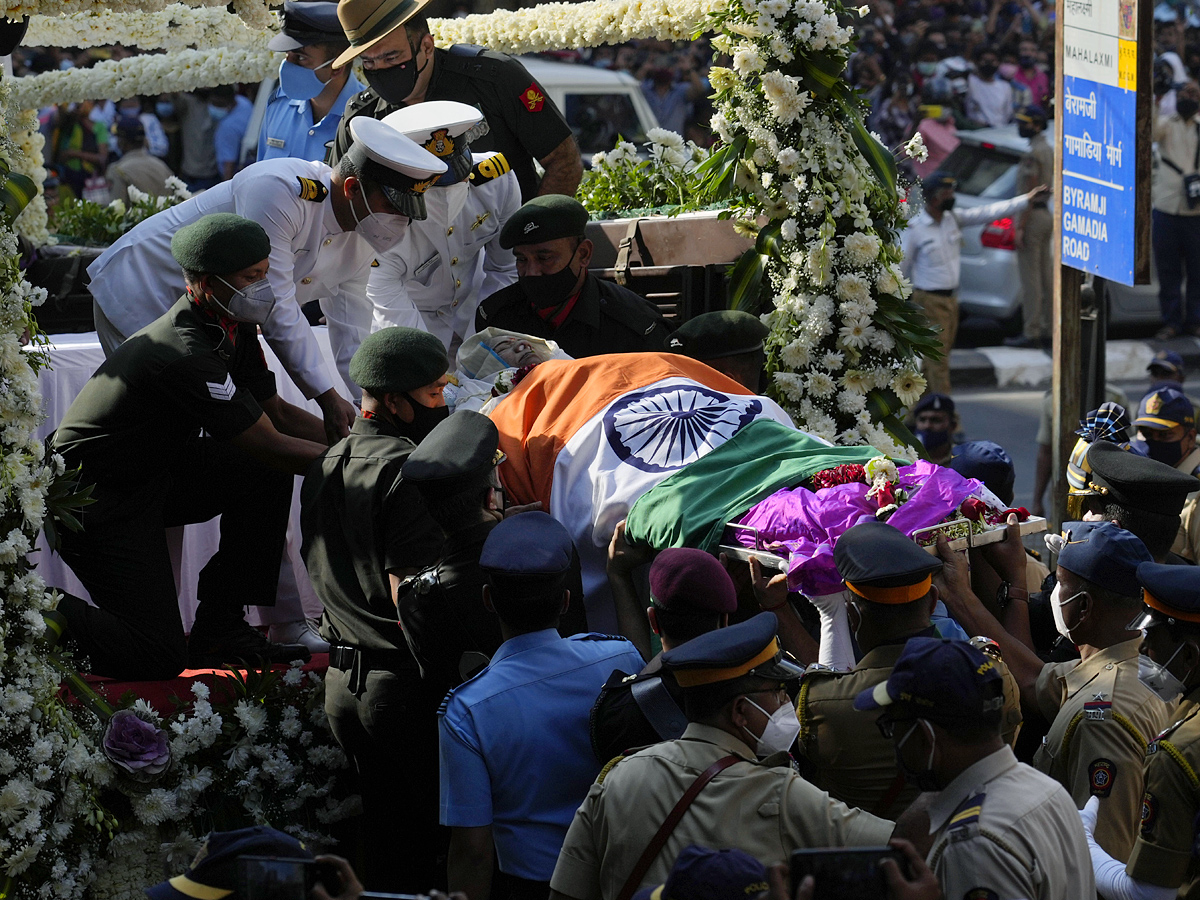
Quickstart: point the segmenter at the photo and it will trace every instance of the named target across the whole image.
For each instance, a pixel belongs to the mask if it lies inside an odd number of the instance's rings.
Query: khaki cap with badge
[[[381,121],[361,116],[350,121],[350,130],[354,141],[345,157],[358,166],[364,178],[381,187],[391,205],[401,214],[415,220],[424,220],[427,215],[423,194],[447,169],[446,164],[395,129]]]
[[[412,105],[388,114],[381,121],[399,131],[427,151],[447,164],[448,172],[439,180],[439,184],[454,183],[467,178],[473,166],[470,144],[488,133],[489,126],[481,111],[460,101],[434,100]]]
[[[334,63],[335,67],[343,66],[419,13],[428,5],[429,0],[341,0],[338,4],[338,16],[346,39],[350,41],[350,48],[341,54]]]

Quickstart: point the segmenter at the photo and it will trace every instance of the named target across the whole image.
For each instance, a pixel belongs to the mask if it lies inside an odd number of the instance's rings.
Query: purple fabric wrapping
[[[755,506],[736,522],[759,530],[759,538],[767,549],[786,550],[790,555],[788,589],[810,596],[819,596],[840,591],[843,583],[833,562],[833,547],[842,533],[860,522],[872,519],[879,506],[866,496],[870,486],[860,482],[840,485],[815,493],[803,487],[778,491]],[[982,486],[978,480],[965,478],[953,470],[922,461],[898,469],[897,485],[912,495],[887,521],[909,536],[916,530],[939,522]],[[755,537],[739,530],[732,533],[739,544],[753,549]]]

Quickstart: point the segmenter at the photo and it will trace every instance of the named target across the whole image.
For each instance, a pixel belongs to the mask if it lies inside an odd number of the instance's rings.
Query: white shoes
[[[312,653],[329,653],[330,645],[319,634],[314,620],[304,619],[295,621],[271,624],[269,631],[269,638],[272,642],[290,644],[301,644],[308,648]]]

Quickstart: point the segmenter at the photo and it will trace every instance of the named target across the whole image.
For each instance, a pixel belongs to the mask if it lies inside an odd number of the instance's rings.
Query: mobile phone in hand
[[[793,898],[798,886],[807,875],[814,877],[814,900],[883,900],[887,895],[887,882],[880,863],[886,859],[894,860],[902,873],[907,875],[907,862],[901,852],[889,846],[875,847],[803,849],[793,851],[790,860],[790,874]]]

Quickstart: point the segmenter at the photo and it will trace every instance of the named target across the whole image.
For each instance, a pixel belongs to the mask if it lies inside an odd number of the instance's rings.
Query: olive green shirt
[[[1197,817],[1200,812],[1200,686],[1187,694],[1171,715],[1176,720],[1149,745],[1144,768],[1145,790],[1142,803],[1139,834],[1128,862],[1127,873],[1133,878],[1167,888],[1181,887],[1180,897],[1189,900],[1200,898],[1200,868],[1194,855]]]
[[[1085,661],[1075,660],[1044,666],[1037,682],[1038,704],[1047,721],[1053,723],[1033,759],[1034,766],[1063,785],[1081,809],[1092,795],[1101,799],[1095,833],[1096,842],[1115,859],[1128,860],[1136,835],[1136,825],[1143,792],[1143,763],[1148,743],[1167,725],[1170,707],[1137,680],[1139,638],[1123,642],[1094,654]]]

